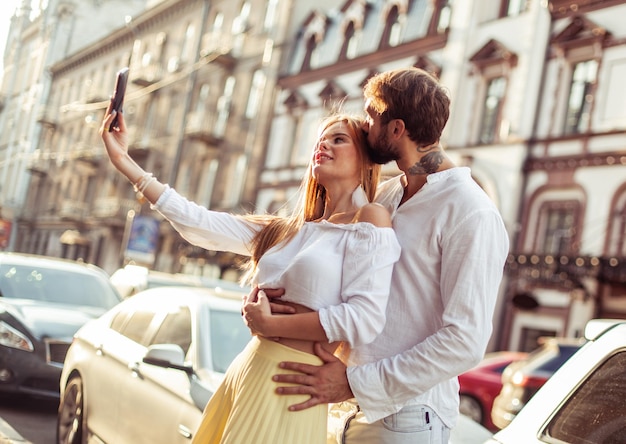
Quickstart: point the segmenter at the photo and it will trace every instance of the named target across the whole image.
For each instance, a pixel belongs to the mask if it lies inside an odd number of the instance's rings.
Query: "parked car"
[[[140,291],[151,288],[166,286],[187,286],[217,288],[233,291],[248,291],[248,289],[244,289],[236,282],[199,276],[180,273],[168,273],[151,270],[145,267],[131,264],[129,264],[124,267],[117,270],[111,275],[110,281],[116,288],[124,299]]]
[[[127,299],[99,318],[86,324],[76,334],[68,352],[60,382],[61,398],[58,415],[57,432],[57,443],[74,444],[86,442],[171,444],[188,443],[200,422],[202,411],[232,360],[244,347],[250,339],[250,332],[241,319],[241,296],[246,293],[195,287],[159,287],[142,291]]]
[[[492,436],[492,432],[487,429],[477,422],[465,415],[461,413],[455,426],[451,431],[450,438],[448,444],[482,444]]]
[[[492,444],[582,443],[593,444],[626,443],[626,341],[626,321],[592,320],[586,325],[585,336],[588,341],[552,376],[520,411],[508,426],[494,435],[487,443]]]
[[[95,266],[61,259],[12,253],[0,253],[0,394],[21,394],[54,399],[59,397],[59,379],[65,356],[74,334],[86,321],[98,317],[121,301],[121,297],[110,283],[108,274]]]
[[[487,354],[480,364],[459,376],[460,390],[460,412],[491,431],[499,430],[491,421],[491,412],[495,396],[499,394],[502,387],[502,374],[507,365],[527,357],[528,353],[512,351],[501,351]]]
[[[502,375],[502,389],[494,401],[491,416],[493,424],[500,429],[506,427],[520,410],[558,369],[583,345],[585,339],[551,338],[543,338],[542,343],[538,348],[529,354],[527,358],[510,364],[504,371]]]

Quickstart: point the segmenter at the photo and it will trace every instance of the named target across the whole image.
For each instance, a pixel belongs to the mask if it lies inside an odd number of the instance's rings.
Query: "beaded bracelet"
[[[134,191],[137,193],[143,193],[145,190],[148,184],[153,180],[155,180],[152,173],[145,173],[137,182],[133,184]]]
[[[156,181],[156,179],[155,177],[151,177],[145,181],[139,188],[139,192],[143,195],[145,191],[150,184],[154,181]]]

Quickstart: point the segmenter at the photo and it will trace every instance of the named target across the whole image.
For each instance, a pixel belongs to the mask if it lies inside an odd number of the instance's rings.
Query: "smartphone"
[[[113,120],[109,128],[109,132],[113,131],[113,128],[118,126],[118,119],[117,115],[123,111],[123,105],[126,87],[128,79],[129,69],[128,67],[124,67],[117,72],[116,79],[115,87],[112,98],[112,110],[114,110],[118,113]]]

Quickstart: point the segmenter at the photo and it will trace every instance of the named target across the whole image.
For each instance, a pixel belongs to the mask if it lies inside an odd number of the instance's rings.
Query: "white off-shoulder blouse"
[[[370,343],[383,329],[393,266],[400,256],[400,246],[392,228],[377,227],[369,223],[338,224],[322,221],[305,223],[301,230],[288,243],[275,246],[266,252],[260,259],[254,284],[262,288],[285,288],[284,300],[301,304],[319,312],[320,321],[330,341],[347,341],[351,347]],[[209,250],[227,251],[250,256],[250,241],[262,226],[228,213],[211,211],[187,200],[168,186],[153,208],[163,215],[186,240],[193,244]]]

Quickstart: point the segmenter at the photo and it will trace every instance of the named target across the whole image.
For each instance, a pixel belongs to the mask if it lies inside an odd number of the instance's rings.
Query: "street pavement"
[[[0,444],[29,444],[29,441],[27,441],[16,431],[0,416]]]

